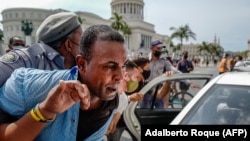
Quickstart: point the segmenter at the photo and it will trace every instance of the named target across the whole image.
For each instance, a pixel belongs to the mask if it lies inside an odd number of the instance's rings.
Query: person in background
[[[168,55],[168,51],[166,47],[167,46],[163,46],[162,48],[162,52],[160,58],[165,59],[167,59]]]
[[[172,75],[172,74],[177,72],[180,73],[175,67],[173,67],[169,61],[164,59],[160,58],[162,51],[162,49],[165,45],[159,40],[155,40],[151,42],[151,48],[150,71],[150,75],[147,81],[150,81],[155,78],[161,75],[166,74],[167,76]],[[151,102],[153,98],[153,91],[150,91],[144,95],[144,97],[141,103],[140,104],[141,108],[151,108]],[[163,97],[162,97],[157,94],[157,96],[154,107],[155,106],[157,108],[164,108],[165,103],[164,102],[164,101],[168,102],[168,99],[164,100]],[[163,83],[165,84],[161,87],[164,88],[168,88],[170,87],[170,83]],[[166,90],[168,89],[163,89]]]
[[[234,66],[235,67],[246,67],[246,66],[242,60],[243,60],[243,57],[239,55],[236,57],[236,62]]]
[[[236,60],[235,56],[231,56],[233,57],[229,60],[229,63],[230,71],[232,71],[234,66],[235,66]]]
[[[36,36],[37,36],[39,43],[35,44],[28,48],[20,50],[21,49],[12,50],[1,57],[0,58],[0,69],[1,67],[0,76],[0,88],[4,84],[14,70],[21,67],[42,69],[43,70],[51,70],[58,69],[60,70],[65,69],[69,69],[76,65],[75,58],[78,53],[80,37],[81,37],[83,31],[78,20],[78,16],[74,13],[70,12],[59,12],[61,13],[54,14],[46,18],[42,23],[37,30]],[[16,119],[5,113],[0,107],[0,123],[12,122]],[[18,45],[21,45],[22,41],[18,41]],[[14,41],[10,40],[11,44],[14,44]]]
[[[177,64],[177,69],[181,71],[183,73],[188,73],[194,70],[194,67],[192,62],[188,60],[188,52],[187,51],[183,51],[181,60],[179,60],[179,62]]]
[[[227,54],[224,54],[224,55],[220,62],[219,67],[219,74],[221,74],[229,71],[228,66],[227,66],[229,54],[225,53]]]
[[[44,70],[65,69],[69,69],[76,65],[75,58],[78,53],[80,37],[81,37],[83,31],[78,20],[78,16],[72,12],[62,12],[55,14],[51,15],[44,20],[41,24],[37,30],[36,36],[37,36],[39,43],[34,44],[26,49],[22,50],[18,49],[17,50],[13,50],[3,55],[0,59],[0,69],[1,67],[0,76],[0,88],[4,84],[14,70],[21,67],[42,69]],[[23,44],[19,40],[18,45]],[[10,44],[14,44],[14,42]]]
[[[19,49],[26,48],[25,41],[19,36],[14,36],[9,39],[8,50],[7,48],[6,53],[14,49]]]
[[[140,72],[140,75],[139,86],[137,90],[138,91],[145,85],[148,83],[147,79],[149,78],[150,74],[150,64],[149,66],[150,62],[149,59],[142,57],[138,57],[140,58],[133,59],[132,62],[133,62],[137,65]]]
[[[67,70],[56,70],[52,71],[29,68],[22,68],[16,69],[0,90],[0,108],[4,111],[18,119],[17,121],[8,124],[4,124],[0,128],[0,141],[19,140],[31,140],[42,141],[46,140],[71,141],[83,141],[81,140],[99,141],[103,139],[115,111],[118,105],[118,90],[122,76],[123,66],[125,62],[127,54],[125,49],[123,36],[118,32],[106,25],[95,25],[88,28],[81,37],[79,53],[76,57],[76,62],[77,66]]]
[[[189,73],[194,70],[194,67],[192,62],[188,60],[188,53],[189,52],[185,51],[182,53],[182,57],[181,59],[177,64],[177,69],[181,71],[183,73]],[[182,92],[183,92],[182,96],[182,100],[184,97],[184,92],[186,92],[189,88],[190,84],[188,83],[183,82],[179,82],[179,87],[181,91]]]

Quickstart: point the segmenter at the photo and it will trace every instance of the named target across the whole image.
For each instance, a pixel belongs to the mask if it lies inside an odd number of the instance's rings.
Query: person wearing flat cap
[[[21,67],[42,69],[43,70],[65,69],[69,69],[76,65],[75,61],[75,57],[78,53],[79,44],[81,35],[83,31],[79,22],[78,17],[75,13],[71,12],[61,12],[49,16],[43,21],[37,30],[36,34],[38,43],[31,45],[29,48],[25,49],[12,50],[4,55],[0,59],[0,69],[1,67],[0,76],[0,88],[4,84],[14,70]]]
[[[179,73],[181,72],[174,67],[172,65],[169,61],[160,57],[161,56],[163,47],[165,47],[165,45],[159,40],[157,39],[151,42],[151,49],[150,66],[150,72],[151,72],[149,77],[146,81],[150,81],[155,78],[159,76],[164,74],[169,76],[175,73]],[[151,108],[151,102],[153,98],[153,93],[155,92],[148,92],[145,94],[140,106],[143,108]],[[165,99],[158,97],[160,98],[156,98],[155,104],[155,108],[162,108],[167,107],[165,106],[169,104],[164,103],[169,101],[167,100],[169,99],[163,100]],[[164,83],[164,85],[162,87],[167,94],[170,89],[169,90],[170,83]]]
[[[37,31],[37,35],[38,43],[32,45],[28,48],[24,49],[18,49],[12,50],[7,53],[0,58],[0,69],[1,67],[0,76],[0,87],[2,87],[10,76],[13,71],[17,69],[22,67],[29,68],[34,68],[44,70],[56,70],[69,69],[76,65],[75,58],[78,53],[79,44],[81,35],[83,31],[78,20],[78,16],[74,13],[70,12],[61,12],[47,17],[39,27]],[[7,123],[15,121],[16,119],[0,109],[0,128],[3,126],[2,123]]]

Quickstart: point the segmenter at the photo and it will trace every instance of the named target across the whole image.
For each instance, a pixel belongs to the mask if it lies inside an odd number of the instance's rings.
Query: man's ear
[[[79,70],[84,71],[86,70],[87,63],[87,59],[86,61],[83,56],[79,55],[77,55],[76,58],[76,62]]]
[[[66,39],[65,44],[64,42],[66,50],[70,52],[72,51],[72,47],[71,43],[69,39]]]

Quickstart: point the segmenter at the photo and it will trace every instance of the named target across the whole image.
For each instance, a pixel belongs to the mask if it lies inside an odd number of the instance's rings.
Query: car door
[[[160,125],[167,125],[171,122],[173,118],[175,118],[185,105],[179,106],[178,105],[178,101],[173,105],[169,104],[170,106],[163,108],[155,108],[154,104],[156,100],[157,90],[162,86],[164,82],[170,81],[173,86],[175,84],[178,90],[176,91],[181,91],[178,89],[180,84],[178,83],[186,81],[191,82],[200,87],[202,87],[212,78],[212,74],[208,74],[186,73],[188,74],[182,73],[184,74],[175,74],[171,76],[167,76],[163,75],[156,78],[152,80],[140,90],[139,94],[140,93],[144,94],[144,99],[146,93],[151,92],[152,97],[152,101],[150,107],[148,108],[141,108],[140,104],[142,103],[138,102],[131,102],[126,109],[123,114],[123,117],[125,122],[128,129],[134,136],[137,140],[140,140],[140,135],[141,127],[145,126]],[[188,88],[190,89],[186,92],[189,93],[193,96],[199,91],[199,89],[195,90]],[[187,99],[187,101],[191,101],[192,97]],[[169,96],[169,100],[170,98],[172,96]]]

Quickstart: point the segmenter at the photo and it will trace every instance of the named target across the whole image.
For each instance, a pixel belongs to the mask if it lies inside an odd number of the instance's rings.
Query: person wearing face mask
[[[136,91],[138,91],[146,84],[147,84],[148,81],[146,80],[149,78],[150,74],[150,70],[149,63],[150,63],[149,59],[142,57],[138,57],[140,58],[136,58],[132,60],[138,67],[139,70],[141,74],[140,75],[139,86]]]
[[[14,36],[10,38],[9,41],[8,48],[10,49],[6,50],[6,53],[14,49],[19,49],[26,48],[25,45],[25,41],[19,36]]]
[[[141,79],[141,73],[138,66],[132,61],[129,60],[124,64],[125,70],[123,74],[123,78],[120,84],[119,95],[120,93],[119,100],[119,104],[117,110],[117,112],[115,113],[113,118],[109,126],[107,133],[106,133],[108,141],[116,141],[120,140],[120,138],[124,130],[126,130],[126,125],[123,119],[122,114],[128,105],[129,102],[132,101],[141,101],[143,97],[143,95],[138,93],[139,83],[139,82]],[[127,130],[130,134],[131,134],[129,130]]]
[[[151,54],[149,66],[150,66],[150,75],[147,81],[150,81],[155,78],[161,75],[166,74],[167,76],[171,75],[175,73],[179,73],[181,72],[174,67],[172,65],[167,59],[164,59],[160,58],[160,57],[162,53],[162,49],[166,46],[159,40],[155,40],[151,42]],[[140,104],[141,108],[151,108],[151,102],[153,98],[153,93],[152,91],[145,94],[143,99],[141,103]],[[165,102],[165,101],[168,102],[168,100],[164,100],[163,97],[157,95],[157,96],[154,107],[155,106],[157,108],[164,108]],[[166,88],[169,88],[170,83],[166,83],[162,86],[164,88],[166,84]],[[168,89],[164,89],[167,91],[168,91]]]

